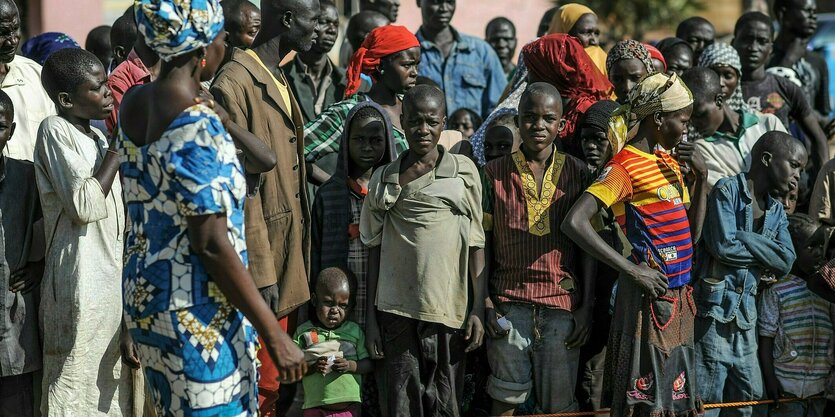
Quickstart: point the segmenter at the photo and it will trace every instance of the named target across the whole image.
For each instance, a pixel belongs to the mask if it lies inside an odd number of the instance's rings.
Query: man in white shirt
[[[9,142],[3,153],[11,158],[33,161],[33,155],[39,126],[42,120],[48,116],[56,114],[54,105],[45,92],[41,83],[41,66],[32,60],[16,54],[20,38],[20,19],[18,10],[13,0],[0,0],[0,89],[9,95],[14,105],[15,140]]]

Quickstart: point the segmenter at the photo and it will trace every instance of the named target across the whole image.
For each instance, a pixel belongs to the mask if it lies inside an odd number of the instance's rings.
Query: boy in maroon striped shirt
[[[488,360],[493,373],[488,382],[488,392],[493,399],[493,415],[509,415],[534,392],[538,410],[547,413],[578,411],[578,405],[574,395],[581,345],[587,340],[592,310],[594,261],[561,232],[559,225],[584,189],[587,169],[581,161],[557,150],[554,141],[562,128],[562,100],[556,88],[546,83],[532,83],[523,94],[518,109],[517,123],[522,140],[521,148],[510,155],[491,161],[484,170],[483,204],[488,253],[495,268],[489,276],[490,297],[496,306],[487,308],[487,330],[492,339],[488,343]]]

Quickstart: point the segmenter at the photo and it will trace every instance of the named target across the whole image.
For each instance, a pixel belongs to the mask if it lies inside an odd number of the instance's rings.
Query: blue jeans
[[[580,349],[566,349],[565,339],[571,334],[575,325],[572,314],[568,311],[527,304],[506,303],[499,306],[498,311],[503,314],[511,326],[508,336],[498,339],[488,339],[488,361],[493,372],[488,381],[487,392],[493,399],[510,404],[524,404],[533,391],[540,412],[555,413],[577,411],[579,407],[574,394],[578,372]]]
[[[711,318],[695,317],[695,328],[696,372],[699,391],[704,403],[737,402],[759,400],[763,394],[763,385],[757,350],[757,326],[746,330],[740,329],[733,320],[729,323],[721,323]],[[729,416],[751,417],[752,407],[739,408],[718,409],[706,410],[704,417]]]

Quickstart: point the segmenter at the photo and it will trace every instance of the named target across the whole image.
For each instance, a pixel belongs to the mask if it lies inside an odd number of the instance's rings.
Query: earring
[[[202,58],[200,62],[200,66],[202,67],[206,67],[207,66],[207,62],[206,58]]]
[[[384,69],[380,69],[379,72],[379,73],[381,76],[385,73]]]

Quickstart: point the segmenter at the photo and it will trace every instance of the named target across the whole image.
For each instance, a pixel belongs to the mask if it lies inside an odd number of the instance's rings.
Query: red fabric
[[[360,237],[360,231],[359,224],[353,223],[348,225],[348,232],[349,240],[354,240]]]
[[[524,62],[528,69],[532,80],[548,82],[556,87],[567,102],[564,108],[565,127],[560,136],[564,139],[573,138],[575,129],[581,117],[591,105],[598,101],[607,99],[611,96],[613,87],[607,78],[595,65],[577,38],[566,34],[551,34],[539,38],[523,47]]]
[[[369,33],[360,47],[353,55],[348,65],[347,74],[347,85],[345,91],[346,98],[357,92],[361,84],[361,74],[369,75],[376,82],[376,71],[383,57],[421,45],[415,35],[403,26],[389,25],[376,28]]]
[[[651,59],[656,59],[662,62],[664,71],[666,72],[667,66],[665,59],[660,51],[655,47],[649,44],[645,43],[642,45],[647,49],[650,54]]]
[[[360,185],[357,181],[352,178],[348,178],[347,182],[349,187],[353,192],[359,196],[363,197],[367,196],[368,190],[366,186]]]
[[[261,365],[259,369],[258,391],[259,403],[259,409],[261,417],[269,417],[276,416],[276,411],[275,409],[278,398],[279,385],[277,368],[268,353],[263,340],[259,337],[259,342],[261,347],[257,353],[257,357]],[[278,321],[280,327],[286,332],[288,327],[288,317],[285,316]]]
[[[117,124],[117,118],[120,105],[122,99],[127,90],[136,85],[142,85],[151,82],[151,74],[141,60],[136,52],[132,49],[126,60],[118,65],[113,71],[108,78],[107,83],[112,92],[113,102],[113,109],[109,117],[105,120],[108,131],[108,136],[112,133]]]

